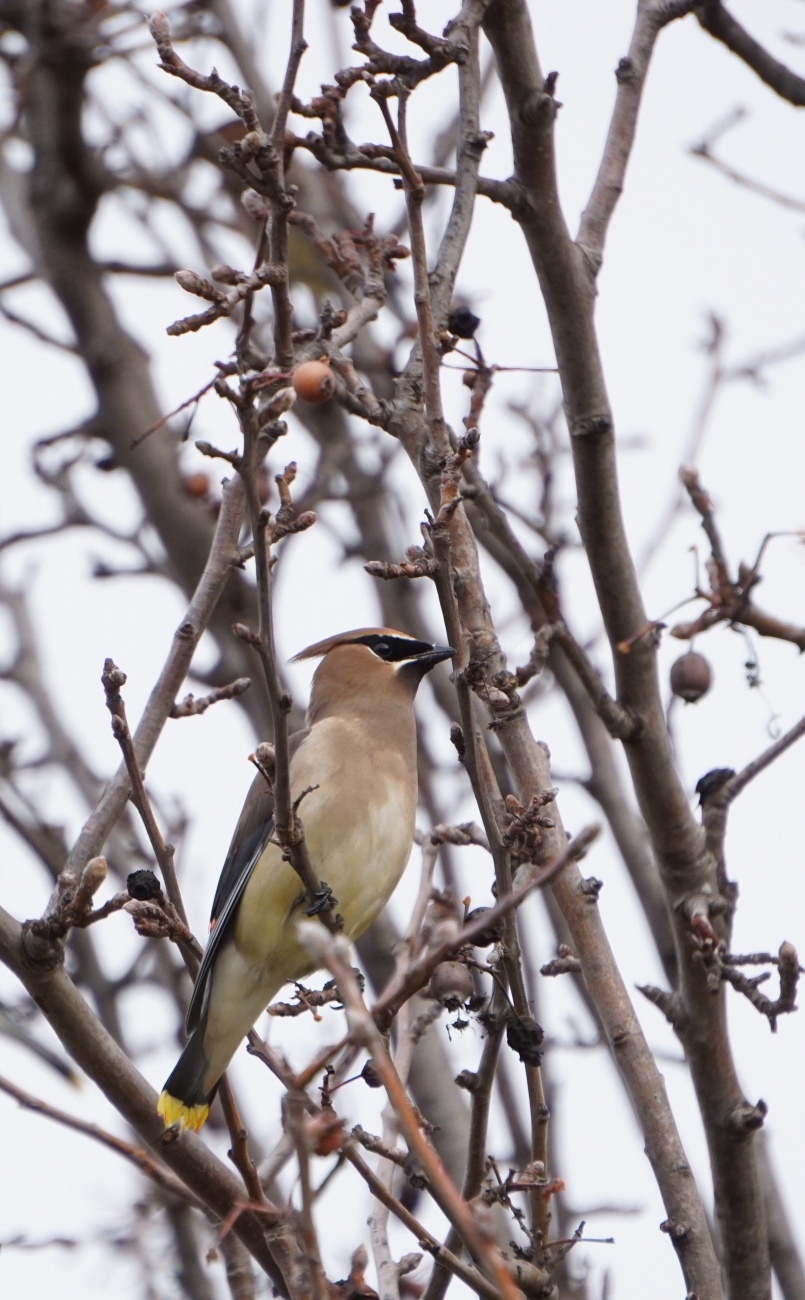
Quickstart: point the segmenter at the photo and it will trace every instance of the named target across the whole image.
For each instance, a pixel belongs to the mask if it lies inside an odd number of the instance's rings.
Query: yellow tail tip
[[[197,1133],[206,1120],[209,1114],[209,1105],[205,1104],[188,1105],[163,1090],[158,1100],[157,1109],[166,1126],[170,1127],[178,1123],[181,1129],[191,1129]]]

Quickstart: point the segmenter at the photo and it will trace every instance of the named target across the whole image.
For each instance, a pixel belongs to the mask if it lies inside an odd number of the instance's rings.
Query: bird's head
[[[311,724],[319,718],[348,706],[382,706],[401,696],[411,701],[424,675],[439,663],[455,654],[453,647],[434,645],[390,628],[362,628],[338,634],[309,646],[294,656],[292,662],[319,657],[323,658],[313,677],[308,719]]]

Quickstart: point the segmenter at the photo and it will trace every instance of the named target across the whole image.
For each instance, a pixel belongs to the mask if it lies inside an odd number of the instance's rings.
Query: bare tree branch
[[[799,76],[769,53],[732,15],[719,0],[701,0],[695,10],[700,25],[712,36],[724,44],[779,96],[797,107],[805,106],[805,79]]]

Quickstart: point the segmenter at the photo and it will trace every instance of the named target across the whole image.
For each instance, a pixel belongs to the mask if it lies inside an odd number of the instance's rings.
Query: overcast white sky
[[[735,186],[689,153],[688,147],[738,105],[748,114],[719,148],[737,169],[805,202],[803,119],[688,19],[665,32],[659,43],[623,199],[613,222],[600,284],[598,317],[610,391],[624,450],[621,467],[625,512],[638,555],[671,494],[707,370],[700,346],[711,310],[725,320],[730,363],[805,336],[803,281],[805,215]],[[28,582],[52,686],[98,774],[111,775],[118,763],[98,682],[104,656],[111,655],[129,674],[128,715],[136,721],[183,609],[176,593],[156,579],[116,580],[99,589],[89,580],[92,562],[109,543],[81,533],[3,556],[2,575]],[[595,1273],[610,1267],[613,1300],[679,1300],[683,1287],[672,1250],[657,1228],[664,1215],[635,1131],[603,1052],[557,1049],[552,1059],[566,1144],[560,1173],[592,1236],[616,1236],[616,1245],[584,1248]],[[753,558],[764,532],[803,528],[803,358],[768,371],[764,386],[733,382],[716,404],[698,460],[732,561]],[[128,1225],[133,1175],[114,1157],[0,1098],[5,1176],[0,1179],[0,1239],[63,1236],[99,1243]],[[557,138],[561,190],[569,226],[575,229],[595,174],[615,89],[613,69],[626,50],[634,5],[624,0],[546,0],[533,10],[543,68],[560,72]],[[784,937],[803,947],[803,872],[800,806],[805,751],[794,749],[755,784],[731,814],[729,866],[740,885],[735,950],[775,950]],[[203,931],[215,880],[250,776],[245,760],[254,738],[234,705],[168,727],[149,769],[150,785],[181,804],[193,818],[179,866],[195,880],[188,903],[196,930]],[[743,638],[720,629],[700,645],[714,664],[717,686],[700,706],[676,711],[676,743],[688,785],[713,766],[741,766],[768,745],[771,717],[784,729],[805,712],[802,664],[790,644],[760,645],[763,693],[746,689]],[[0,527],[4,533],[49,520],[52,502],[28,470],[32,440],[69,426],[92,409],[88,385],[69,358],[0,321],[6,400]],[[506,213],[481,201],[459,285],[484,320],[478,335],[488,359],[507,365],[550,365],[554,356],[520,234]],[[794,1212],[805,1200],[805,1146],[797,1081],[804,1065],[801,1017],[784,1020],[777,1035],[737,996],[730,1011],[746,1094],[769,1103],[768,1136]],[[323,526],[289,550],[278,625],[283,656],[332,631],[375,621],[373,583]],[[211,361],[227,351],[226,326],[168,341],[164,327],[188,308],[177,286],[135,282],[116,288],[126,323],[151,351],[166,411],[208,380]],[[144,1294],[137,1267],[126,1254],[94,1245],[83,1250],[5,1248],[0,1255],[0,1284],[7,1295],[82,1297],[113,1291],[122,1300]],[[662,982],[619,863],[606,844],[589,864],[605,882],[601,910],[628,984]],[[56,1104],[120,1132],[123,1126],[89,1082],[74,1090],[0,1037],[1,1071]],[[535,727],[553,751],[567,825],[578,828],[595,814],[572,778],[586,767],[565,711],[552,700],[535,715]],[[686,510],[648,571],[644,592],[652,616],[690,592],[697,520]],[[491,474],[523,448],[523,433],[505,405],[534,396],[538,380],[515,373],[501,377],[484,422],[480,465]],[[794,622],[805,622],[802,546],[781,538],[768,551],[759,601]],[[0,898],[20,918],[42,911],[47,883],[0,825]],[[805,5],[795,0],[758,6],[745,0],[732,10],[780,56],[801,69],[802,54],[782,33],[805,33]],[[336,1184],[329,1205],[338,1227],[324,1247],[329,1276],[345,1276],[350,1252],[364,1238],[368,1201]],[[174,1054],[161,1040],[168,1012],[157,996],[130,1009],[145,1074],[159,1087]],[[410,112],[416,157],[453,107],[454,84],[449,74],[414,95]],[[663,1068],[692,1162],[707,1186],[706,1154],[684,1069],[669,1059]],[[310,51],[303,63],[299,94],[308,96],[333,72],[325,5],[310,4]],[[259,1066],[244,1055],[235,1066],[263,1142],[276,1130],[277,1099]],[[565,1042],[590,1030],[569,989],[547,981],[545,1016],[550,1033]],[[595,608],[582,563],[571,558],[563,571],[565,601],[578,634],[596,634]],[[242,3],[270,54],[270,80],[281,78],[286,6],[273,6],[269,32],[262,5]],[[530,648],[527,626],[498,584],[491,595],[512,662],[524,662]],[[495,91],[485,105],[483,126],[496,132],[482,171],[505,178],[510,162],[501,96]],[[33,753],[39,742],[20,697],[0,682],[0,738],[19,735]],[[138,251],[134,227],[108,204],[92,236],[99,251]],[[361,177],[357,191],[382,228],[396,218],[400,201],[385,178]],[[423,503],[419,486],[401,459],[398,469],[405,520],[400,545],[416,542]],[[99,943],[111,968],[124,968],[135,946],[127,922],[120,916],[105,924]],[[135,503],[112,474],[93,504],[122,525],[134,517]],[[51,784],[48,814],[75,833],[82,815],[66,785]],[[236,433],[217,406],[203,409],[193,431],[229,445]],[[66,328],[44,291],[26,291],[13,301],[56,330]],[[367,97],[357,90],[350,122],[356,140],[382,137]],[[675,1057],[678,1050],[658,1011],[637,1003],[650,1042]],[[298,459],[302,476],[315,464],[312,450],[298,425],[273,460]],[[271,1034],[301,1061],[309,1029],[297,1022],[274,1022]],[[6,234],[0,238],[0,278],[25,268],[25,257]],[[472,1030],[454,1045],[457,1070],[476,1061],[480,1039]],[[461,421],[466,397],[457,377],[446,384],[450,419]],[[200,43],[187,60],[228,72],[218,52]],[[421,6],[421,21],[438,30],[453,6]],[[111,94],[115,69],[100,69],[92,78],[99,96]],[[305,698],[310,668],[288,669],[294,691]],[[415,884],[415,867],[394,902],[401,917]],[[343,59],[349,58],[349,18],[336,16]],[[549,936],[535,904],[529,912],[545,955]],[[565,472],[560,484],[572,525],[572,486]],[[661,650],[666,667],[681,649],[671,641]],[[402,1233],[394,1239],[402,1253],[415,1247]],[[556,380],[540,381],[547,401]],[[315,583],[315,600],[297,595]]]

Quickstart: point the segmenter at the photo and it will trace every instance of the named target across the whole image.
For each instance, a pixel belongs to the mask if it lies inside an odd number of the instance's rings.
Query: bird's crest
[[[390,628],[368,627],[340,633],[315,643],[294,655],[289,662],[294,662],[324,656],[338,646],[352,644],[368,644],[367,638],[389,638],[395,641],[408,643],[404,649],[413,654],[424,652],[432,648],[429,643],[422,642],[406,634]]]

